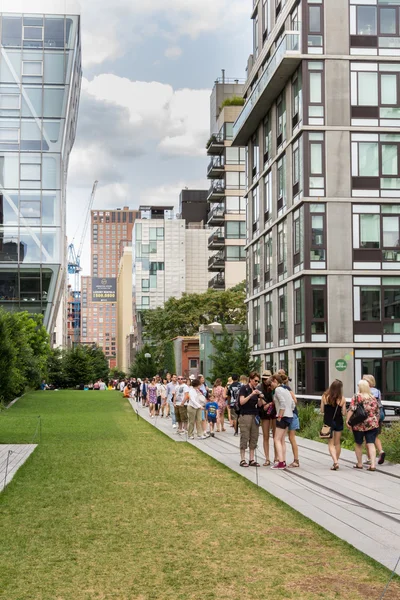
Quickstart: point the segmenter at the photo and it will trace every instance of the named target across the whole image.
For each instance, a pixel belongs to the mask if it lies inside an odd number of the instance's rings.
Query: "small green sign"
[[[345,371],[347,368],[347,363],[344,359],[340,359],[336,361],[335,366],[338,371],[341,372]]]

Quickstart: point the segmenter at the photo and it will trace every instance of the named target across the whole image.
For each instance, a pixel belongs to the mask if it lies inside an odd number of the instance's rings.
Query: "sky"
[[[135,209],[141,204],[177,205],[182,188],[205,189],[209,187],[206,177],[207,159],[205,146],[210,134],[209,100],[214,81],[224,68],[227,77],[244,79],[247,59],[251,51],[251,0],[112,0],[82,0],[83,76],[77,135],[69,166],[67,208],[67,229],[69,241],[79,245],[84,217],[83,207],[87,207],[93,183],[97,179],[99,183],[94,209],[102,209],[126,206]],[[86,275],[90,272],[89,237],[88,233],[81,262]]]

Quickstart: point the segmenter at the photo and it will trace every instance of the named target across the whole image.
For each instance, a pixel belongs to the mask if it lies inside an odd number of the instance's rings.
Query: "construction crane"
[[[94,202],[98,184],[97,179],[94,183],[88,206],[80,244],[77,253],[73,241],[68,248],[68,273],[71,275],[75,275],[74,282],[74,292],[80,292],[80,274],[82,270],[81,263],[81,257],[86,236],[89,223],[90,215]]]

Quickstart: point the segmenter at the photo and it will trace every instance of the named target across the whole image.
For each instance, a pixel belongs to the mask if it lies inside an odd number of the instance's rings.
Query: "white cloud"
[[[240,19],[249,19],[250,7],[242,0],[184,0],[153,0],[149,1],[133,0],[85,0],[82,4],[83,32],[83,61],[85,67],[97,65],[107,60],[113,60],[126,53],[131,46],[147,37],[162,36],[174,41],[173,47],[177,47],[180,38],[189,37],[194,39],[203,34],[217,31],[228,32],[232,35],[239,30]],[[162,28],[156,21],[163,21]]]
[[[166,49],[164,53],[165,56],[170,59],[175,59],[179,58],[182,54],[182,49],[178,46],[171,46]]]

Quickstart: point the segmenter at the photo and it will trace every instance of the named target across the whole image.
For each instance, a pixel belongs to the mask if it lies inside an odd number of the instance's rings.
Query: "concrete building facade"
[[[127,373],[130,367],[130,354],[127,350],[129,343],[127,345],[127,338],[129,340],[133,324],[133,308],[132,285],[133,259],[132,247],[125,247],[120,261],[117,282],[117,366],[122,370]]]
[[[74,12],[65,15],[67,4],[57,1],[49,3],[14,2],[3,0],[0,6],[0,117],[0,306],[7,311],[24,311],[43,314],[46,328],[52,335],[52,342],[56,345],[67,346],[67,307],[66,186],[69,157],[75,138],[82,75],[81,66],[80,15]],[[56,320],[61,306],[63,314],[56,332]]]
[[[247,146],[248,252],[248,293],[249,323],[255,356],[261,356],[265,369],[287,368],[297,393],[320,395],[336,377],[344,382],[346,395],[351,395],[363,373],[373,373],[386,399],[400,399],[400,136],[399,132],[400,8],[397,3],[372,0],[339,0],[334,3],[316,0],[277,2],[269,0],[255,0],[252,15],[254,30],[253,53],[248,62],[247,81],[244,87],[245,105],[233,128],[234,147]]]
[[[209,260],[209,268],[210,276],[209,287],[215,289],[227,289],[236,285],[246,278],[246,259],[245,255],[246,235],[245,164],[245,149],[232,147],[233,125],[241,111],[241,107],[232,105],[223,106],[224,102],[228,102],[242,97],[243,85],[237,80],[229,80],[224,77],[215,81],[210,101],[211,127],[211,136],[207,145],[207,152],[210,157],[207,174],[211,184],[208,194],[209,211],[207,219],[208,226],[213,229],[209,233],[208,247],[212,254]]]

